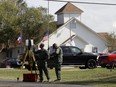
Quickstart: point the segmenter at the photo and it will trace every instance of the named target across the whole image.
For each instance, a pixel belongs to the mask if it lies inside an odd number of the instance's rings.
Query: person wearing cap
[[[50,82],[50,78],[48,69],[47,68],[47,61],[49,58],[49,54],[47,50],[45,49],[44,48],[44,44],[42,42],[39,47],[41,48],[36,52],[36,56],[38,53],[38,57],[36,59],[38,63],[38,68],[39,72],[40,82],[43,82],[43,70],[45,74],[48,82]]]
[[[61,67],[63,60],[63,52],[61,48],[62,47],[60,47],[55,43],[54,42],[53,47],[54,52],[52,54],[55,66],[55,71],[57,79],[53,81],[60,81],[61,79]]]

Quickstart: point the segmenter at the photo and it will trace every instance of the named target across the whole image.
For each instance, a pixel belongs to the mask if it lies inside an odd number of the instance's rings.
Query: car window
[[[116,51],[113,51],[112,54],[116,54]]]
[[[81,50],[75,47],[72,47],[71,50],[73,53],[78,53],[76,54],[81,53]]]
[[[62,50],[63,50],[63,54],[66,55],[71,53],[70,49],[67,47],[63,47]]]

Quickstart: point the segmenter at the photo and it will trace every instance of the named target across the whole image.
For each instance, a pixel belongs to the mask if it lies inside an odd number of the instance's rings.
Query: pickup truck
[[[75,46],[59,46],[62,48],[63,52],[63,64],[61,65],[79,65],[79,68],[82,69],[86,69],[87,68],[92,69],[97,67],[97,55],[90,53],[80,51],[82,50]],[[49,68],[53,68],[54,66],[53,58],[51,57],[48,61],[48,66]],[[81,66],[85,65],[84,66],[84,67]]]

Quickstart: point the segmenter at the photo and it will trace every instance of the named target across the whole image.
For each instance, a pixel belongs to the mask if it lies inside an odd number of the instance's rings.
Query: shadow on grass
[[[105,78],[94,80],[90,80],[76,81],[65,81],[60,83],[65,84],[73,84],[76,85],[74,84],[79,85],[93,85],[97,84],[95,85],[100,84],[110,84],[114,85],[115,84],[116,86],[116,75],[115,77],[111,77]]]

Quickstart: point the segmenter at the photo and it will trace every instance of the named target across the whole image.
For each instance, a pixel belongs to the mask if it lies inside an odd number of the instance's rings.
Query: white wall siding
[[[82,26],[82,24],[80,23],[76,23],[77,25],[76,24],[76,29],[72,29],[72,31],[76,33],[79,37],[84,38],[82,39],[89,43],[95,46],[96,47],[98,47],[98,50],[101,52],[103,52],[106,48],[107,47],[104,40],[99,37],[95,32],[91,30],[87,27],[86,26]]]
[[[80,14],[76,14],[72,13],[74,14],[68,13],[66,14],[64,14],[64,23],[71,19],[73,17],[79,20],[80,18]]]
[[[66,14],[58,14],[57,17],[57,23],[58,25],[66,23],[67,21],[73,17],[74,17],[79,20],[80,20],[80,15],[82,14],[78,14],[74,13],[76,14],[72,13],[73,14],[69,13],[64,13]]]
[[[70,40],[66,43],[63,45],[70,46],[76,46],[80,48],[82,50],[84,50],[86,44],[89,44],[77,37],[75,37],[72,41]]]
[[[75,40],[75,44],[77,45],[74,45],[80,48],[80,49],[84,49],[86,44],[88,44],[88,43],[84,41],[77,37],[73,40]]]

